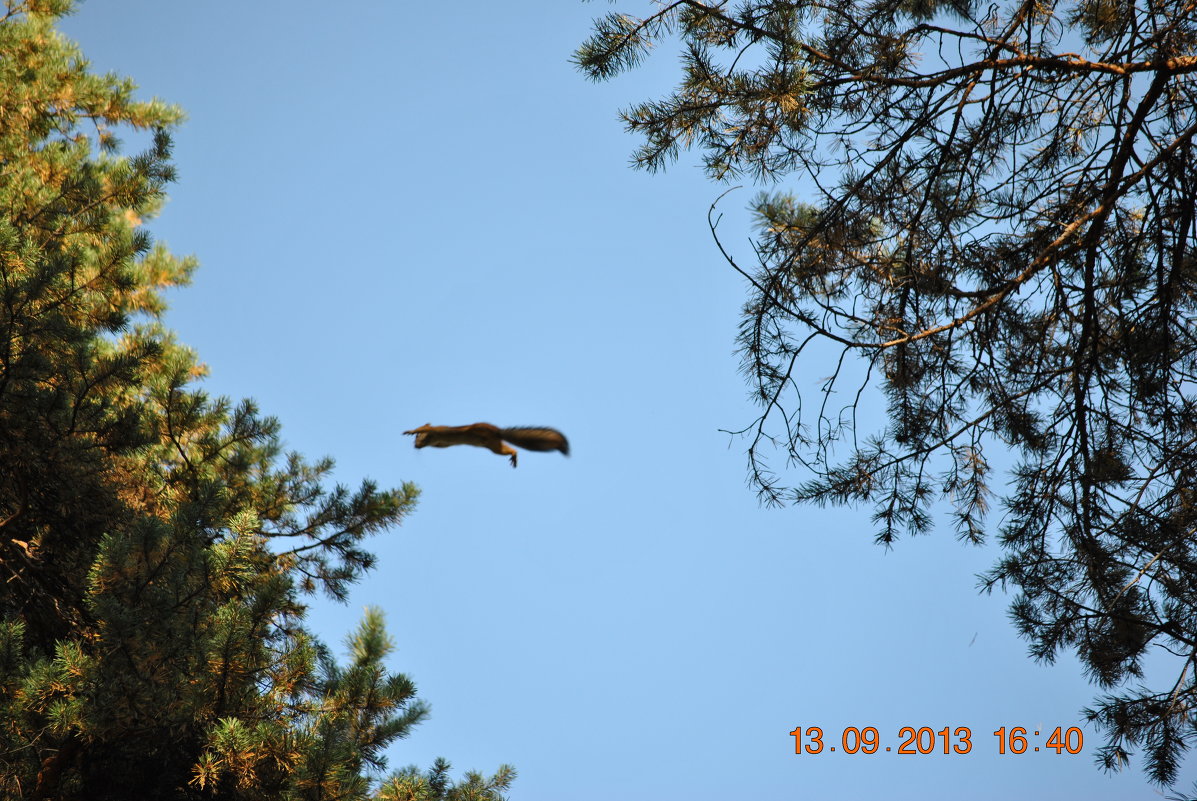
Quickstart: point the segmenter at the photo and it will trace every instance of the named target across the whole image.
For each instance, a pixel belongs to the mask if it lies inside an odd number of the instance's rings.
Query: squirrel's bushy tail
[[[546,427],[515,427],[500,430],[502,439],[526,450],[543,452],[556,450],[568,456],[569,452],[569,443],[563,434],[555,429]]]

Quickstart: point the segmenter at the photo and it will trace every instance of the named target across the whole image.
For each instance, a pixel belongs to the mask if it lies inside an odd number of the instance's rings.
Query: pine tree
[[[367,480],[356,490],[329,483],[333,462],[281,453],[278,423],[250,403],[210,397],[199,387],[205,368],[162,326],[163,290],[186,284],[196,263],[154,244],[143,223],[158,212],[171,179],[170,132],[182,120],[180,110],[157,101],[138,102],[128,79],[92,74],[78,51],[53,28],[71,0],[8,0],[0,31],[0,795],[28,799],[317,799],[398,798],[421,783],[455,793],[443,763],[424,773],[407,768],[382,785],[374,779],[385,766],[383,750],[428,714],[409,679],[382,666],[390,648],[379,611],[370,611],[350,641],[350,660],[344,666],[304,627],[305,597],[320,591],[340,600],[374,560],[362,546],[365,537],[399,523],[416,504],[414,485],[383,491]],[[470,774],[459,787],[478,791],[460,798],[498,799],[515,774],[505,766],[493,780]],[[153,143],[140,155],[122,157],[116,133],[123,128],[147,133]]]
[[[633,163],[649,170],[663,169],[686,148],[700,148],[710,177],[721,182],[743,175],[767,183],[800,176],[802,192],[765,191],[751,204],[760,228],[751,267],[719,243],[725,257],[749,282],[739,342],[745,373],[763,411],[746,428],[751,479],[766,503],[872,504],[880,543],[931,530],[941,503],[962,539],[977,543],[996,530],[1005,553],[982,585],[1014,587],[1012,617],[1038,660],[1073,650],[1104,694],[1086,714],[1107,736],[1099,761],[1118,770],[1141,748],[1151,779],[1169,785],[1197,728],[1197,347],[1193,332],[1197,298],[1197,7],[1191,3],[1102,0],[770,0],[730,2],[657,3],[646,17],[609,13],[575,55],[578,66],[594,80],[637,66],[662,39],[681,40],[682,72],[676,91],[623,112],[628,129],[645,137]],[[1175,654],[1175,673],[1149,682],[1143,668],[1148,651]],[[776,445],[805,480],[788,489],[767,461]],[[857,430],[873,397],[884,407],[879,431]],[[994,454],[1014,463],[1001,490],[992,481]],[[831,378],[811,382],[809,368],[829,357],[837,365]],[[1004,513],[995,527],[986,513],[997,503]]]

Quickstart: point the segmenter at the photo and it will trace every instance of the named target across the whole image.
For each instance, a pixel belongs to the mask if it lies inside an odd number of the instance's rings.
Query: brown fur
[[[415,447],[448,447],[456,445],[470,445],[485,448],[499,455],[509,456],[513,468],[517,466],[517,452],[505,442],[531,451],[550,451],[557,450],[568,456],[569,450],[568,441],[562,433],[549,427],[528,427],[500,428],[488,423],[476,423],[463,426],[434,426],[427,424],[402,433],[415,436]]]

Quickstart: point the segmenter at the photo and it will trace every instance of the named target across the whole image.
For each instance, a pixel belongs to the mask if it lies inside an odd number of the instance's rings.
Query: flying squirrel
[[[517,467],[517,452],[506,443],[532,451],[558,451],[569,456],[569,446],[566,437],[555,429],[547,427],[524,427],[500,428],[488,423],[475,423],[462,426],[435,426],[428,424],[403,432],[407,435],[415,435],[415,448],[432,447],[443,448],[458,445],[470,445],[485,448],[496,454],[509,456],[513,468]]]

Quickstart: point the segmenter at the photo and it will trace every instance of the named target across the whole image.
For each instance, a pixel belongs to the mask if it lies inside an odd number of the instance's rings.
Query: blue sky
[[[210,392],[254,399],[283,421],[287,445],[312,457],[334,455],[342,482],[418,483],[424,495],[406,524],[371,541],[380,564],[344,606],[318,599],[310,621],[324,639],[339,646],[369,604],[383,608],[398,648],[391,665],[413,677],[432,709],[432,719],[390,752],[392,767],[448,757],[459,771],[513,763],[520,774],[510,797],[519,801],[690,799],[1160,798],[1135,769],[1111,778],[1092,764],[1099,738],[1087,727],[1083,754],[999,754],[994,729],[1076,727],[1094,694],[1071,657],[1049,667],[1031,662],[1006,618],[1007,597],[978,595],[975,576],[995,561],[997,549],[957,544],[947,519],[934,535],[877,548],[866,510],[759,507],[745,481],[744,444],[718,430],[741,428],[755,417],[732,347],[744,285],[716,252],[706,227],[706,209],[724,189],[708,183],[691,159],[656,177],[627,168],[636,141],[621,129],[616,109],[661,94],[676,66],[666,51],[642,69],[605,85],[590,84],[567,61],[605,2],[454,3],[89,1],[62,26],[98,68],[132,76],[142,94],[182,105],[190,116],[175,140],[180,179],[151,231],[175,251],[201,259],[193,287],[174,293],[167,321],[211,368]],[[526,454],[517,469],[482,449],[413,450],[407,427],[481,421],[505,425],[550,425],[569,435],[573,455]],[[896,752],[902,727],[971,727],[973,748],[968,755],[795,755],[790,730],[820,725],[835,745],[844,726],[873,726]],[[747,186],[723,201],[725,242],[748,255]],[[830,367],[806,363],[799,379],[814,388]]]

